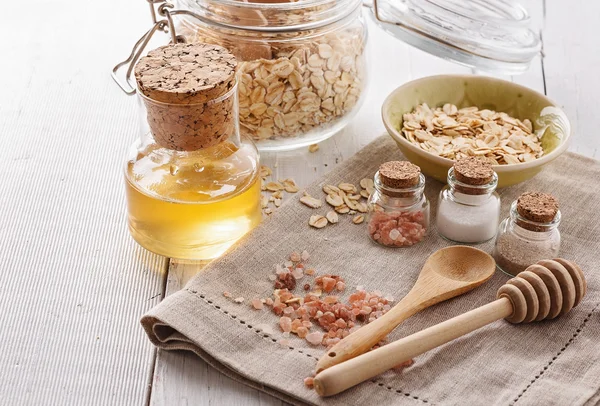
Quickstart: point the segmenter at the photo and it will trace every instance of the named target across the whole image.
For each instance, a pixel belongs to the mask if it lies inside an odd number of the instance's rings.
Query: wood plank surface
[[[0,70],[0,260],[2,267],[0,279],[0,405],[141,405],[146,397],[155,351],[139,325],[139,316],[161,301],[167,261],[140,248],[131,240],[126,226],[123,170],[125,150],[137,135],[137,114],[134,99],[125,96],[111,81],[108,70],[114,63],[128,54],[133,39],[143,31],[147,19],[131,22],[131,17],[141,9],[147,13],[147,6],[141,2],[98,1],[82,3],[62,0],[32,0],[5,8],[0,26],[2,64]]]
[[[126,226],[122,168],[125,149],[137,135],[137,115],[134,98],[125,97],[109,78],[109,68],[128,54],[133,43],[148,27],[148,5],[142,0],[123,2],[112,0],[88,2],[30,0],[25,11],[7,15],[0,26],[2,63],[0,69],[0,259],[4,267],[0,277],[0,384],[1,404],[248,405],[282,405],[278,400],[237,383],[219,373],[191,354],[158,352],[149,343],[139,325],[139,317],[165,295],[178,291],[202,264],[171,262],[140,249],[129,237]],[[581,0],[562,2],[527,0],[537,27],[543,30],[544,58],[537,59],[526,74],[508,79],[546,93],[564,107],[575,129],[571,150],[593,157],[600,157],[600,138],[594,133],[595,101],[600,90],[600,80],[596,72],[600,60],[594,28],[600,14],[600,3]],[[273,168],[277,178],[292,177],[303,187],[345,160],[385,130],[380,119],[380,105],[390,90],[411,79],[438,73],[468,73],[473,71],[404,45],[370,24],[370,84],[366,101],[354,121],[343,131],[320,145],[320,150],[312,154],[304,150],[263,155],[264,162]]]

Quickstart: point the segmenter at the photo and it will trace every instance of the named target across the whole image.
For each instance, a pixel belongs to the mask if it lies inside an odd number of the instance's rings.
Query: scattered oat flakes
[[[282,181],[283,185],[286,192],[291,193],[296,193],[300,190],[299,189],[294,180],[289,178]]]
[[[307,194],[300,198],[300,202],[301,202],[307,206],[314,209],[316,208],[320,208],[322,205],[322,201]]]
[[[363,223],[365,216],[361,214],[359,214],[354,217],[353,216],[352,222],[355,224],[359,224]]]
[[[357,187],[356,189],[355,185],[348,183],[342,183],[338,185],[338,187],[339,189],[347,193],[356,193],[357,191]]]
[[[312,153],[317,152],[319,149],[319,145],[317,144],[313,144],[308,147],[309,152]]]
[[[323,192],[328,195],[333,194],[338,194],[340,193],[340,189],[338,187],[331,185],[324,185],[322,188]]]
[[[326,197],[326,202],[333,207],[341,206],[344,202],[343,198],[337,194],[328,194]]]
[[[263,208],[263,209],[268,207],[269,199],[269,197],[265,195],[262,195],[261,198],[261,208]]]
[[[274,192],[281,191],[279,190],[284,190],[284,186],[280,183],[271,181],[272,182],[268,182],[265,186],[267,190]]]
[[[335,211],[340,214],[346,214],[350,212],[350,208],[346,205],[344,204],[339,206],[338,206],[334,208]]]
[[[309,225],[313,227],[318,229],[323,228],[328,224],[328,221],[326,217],[319,215],[314,215],[310,217],[309,221]]]
[[[261,164],[260,171],[260,177],[263,178],[267,177],[271,175],[272,175],[272,170],[268,166],[262,165]]]
[[[273,214],[271,213],[273,212],[272,208],[268,207],[264,209],[264,213],[267,215]]]
[[[329,223],[333,224],[338,223],[339,219],[338,214],[334,211],[329,211],[328,213],[327,211],[326,217],[329,222]]]

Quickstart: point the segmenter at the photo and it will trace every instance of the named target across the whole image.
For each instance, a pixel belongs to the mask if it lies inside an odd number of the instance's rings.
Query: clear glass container
[[[419,174],[419,182],[416,186],[400,189],[390,188],[383,183],[378,170],[374,177],[374,190],[368,200],[367,222],[369,235],[372,240],[382,245],[390,247],[404,247],[411,246],[421,241],[428,235],[430,216],[430,205],[424,193],[425,183],[425,178],[423,174]]]
[[[531,62],[541,51],[540,34],[533,29],[531,19],[526,9],[516,1],[507,0],[373,0],[373,17],[376,23],[393,36],[407,43],[439,57],[487,72],[509,75],[522,73],[528,70]]]
[[[180,15],[177,32],[189,42],[201,42],[222,45],[231,51],[239,61],[238,71],[241,133],[252,137],[261,151],[285,150],[299,148],[325,140],[347,125],[363,102],[367,77],[365,48],[367,36],[367,28],[362,16],[362,0],[306,0],[295,2],[245,2],[234,0],[179,0],[175,7],[193,12],[195,16]]]
[[[511,204],[509,217],[503,220],[499,227],[492,255],[496,261],[498,269],[510,275],[514,276],[523,271],[529,266],[543,259],[557,258],[560,248],[561,238],[558,228],[561,220],[561,214],[558,210],[553,220],[547,223],[537,223],[524,218],[517,212],[517,201]]]
[[[498,175],[494,171],[492,179],[489,183],[481,185],[469,185],[461,182],[456,179],[453,166],[448,172],[447,184],[442,190],[439,195],[436,219],[436,226],[439,234],[444,238],[454,242],[465,243],[480,243],[490,240],[496,235],[500,218],[500,198],[496,191],[498,180]]]
[[[225,108],[237,111],[237,92],[235,87],[225,95],[201,105],[174,105],[153,100],[138,92],[141,131],[139,139],[129,148],[125,166],[126,190],[128,209],[128,223],[131,234],[136,241],[145,248],[160,255],[176,258],[204,260],[218,257],[237,240],[261,221],[260,195],[259,156],[254,143],[245,137],[240,137],[236,118],[227,135],[216,145],[189,151],[183,151],[166,148],[156,141],[152,128],[152,121],[147,109],[178,115],[195,114],[197,109],[219,108],[218,104],[227,104]]]

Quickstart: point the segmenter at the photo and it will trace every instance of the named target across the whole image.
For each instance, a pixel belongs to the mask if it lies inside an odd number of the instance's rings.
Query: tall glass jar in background
[[[500,223],[494,247],[493,256],[499,269],[508,274],[515,276],[540,260],[556,258],[559,254],[561,238],[558,228],[561,220],[561,215],[556,199],[549,194],[528,192],[520,195],[518,199],[512,203],[509,216]]]
[[[176,7],[188,10],[203,18],[181,17],[177,33],[183,35],[188,42],[201,42],[219,44],[232,51],[240,62],[238,71],[241,132],[253,138],[261,151],[294,149],[322,141],[343,128],[357,112],[363,99],[367,77],[365,48],[367,36],[367,28],[362,16],[362,0],[312,0],[297,2],[275,2],[216,0],[179,0]]]
[[[393,161],[382,164],[374,177],[374,190],[368,201],[368,212],[367,216],[368,232],[371,239],[382,245],[390,247],[404,247],[411,246],[423,240],[428,233],[430,208],[429,202],[424,194],[425,178],[419,167],[405,161]]]
[[[255,146],[251,140],[240,136],[238,122],[235,59],[226,49],[212,45],[194,44],[178,44],[157,48],[139,61],[136,67],[141,124],[140,138],[129,148],[125,169],[129,229],[134,239],[148,250],[167,257],[205,260],[217,257],[261,221],[260,196],[259,157]],[[194,72],[194,81],[172,81],[172,88],[165,80],[182,72]],[[204,84],[201,89],[185,87],[187,83],[197,83],[196,78]],[[212,68],[208,70],[196,69],[199,65]],[[200,77],[209,72],[211,77]]]

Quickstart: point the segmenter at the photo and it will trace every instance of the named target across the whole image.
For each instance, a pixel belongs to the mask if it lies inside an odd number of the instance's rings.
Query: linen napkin
[[[416,358],[414,365],[401,372],[389,371],[334,397],[322,398],[302,383],[325,351],[291,335],[289,346],[280,344],[279,318],[268,309],[256,310],[249,303],[253,297],[271,297],[274,283],[268,279],[277,264],[282,264],[291,252],[306,250],[310,255],[309,264],[320,274],[330,273],[342,276],[346,282],[348,296],[358,284],[370,291],[378,290],[399,299],[409,291],[427,257],[436,250],[451,244],[439,237],[433,225],[426,240],[412,247],[399,249],[386,248],[370,242],[365,225],[353,225],[351,216],[340,216],[340,223],[320,229],[308,227],[308,219],[313,214],[324,214],[328,207],[314,210],[299,203],[300,193],[285,204],[221,258],[212,262],[182,290],[168,297],[144,316],[141,322],[151,341],[162,350],[190,350],[228,376],[293,404],[344,405],[352,404],[403,405],[432,404],[455,405],[497,405],[516,404],[597,405],[600,399],[600,271],[597,258],[600,245],[600,163],[572,153],[565,153],[529,182],[500,190],[503,217],[507,216],[510,203],[523,191],[544,191],[558,197],[563,217],[560,229],[563,238],[561,257],[575,261],[582,267],[588,282],[588,293],[579,306],[564,316],[551,321],[517,325],[498,321]],[[420,312],[400,325],[388,338],[392,341],[495,300],[496,290],[509,278],[497,271],[491,280],[473,291]],[[313,196],[323,197],[322,184],[358,183],[360,179],[373,176],[381,162],[404,159],[392,140],[382,136],[306,190]],[[434,220],[437,199],[442,183],[427,178],[426,191]],[[224,290],[247,299],[241,305],[223,296]],[[490,253],[493,241],[477,246]],[[265,332],[264,325],[271,325],[273,332]]]

